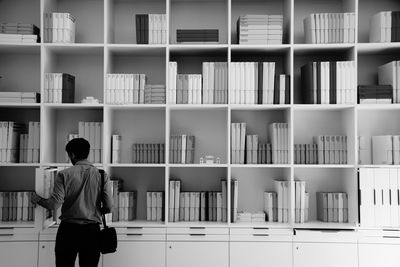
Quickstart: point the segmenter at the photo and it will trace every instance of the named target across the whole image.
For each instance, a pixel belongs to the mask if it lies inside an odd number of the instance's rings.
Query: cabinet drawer
[[[166,235],[164,234],[148,234],[132,233],[118,234],[120,233],[117,234],[118,241],[165,241],[166,239]]]
[[[328,242],[335,243],[358,243],[358,234],[354,231],[344,231],[338,230],[340,231],[322,230],[295,230],[295,234],[293,237],[294,242],[313,242],[330,243]]]
[[[227,241],[225,242],[229,241],[229,235],[220,235],[212,234],[214,235],[206,234],[176,234],[172,235],[167,235],[167,240],[170,241]]]
[[[0,241],[38,241],[38,232],[33,229],[34,228],[15,228],[1,227],[0,230]]]
[[[227,235],[229,234],[229,230],[228,228],[220,227],[170,227],[172,228],[167,228],[167,234],[171,235],[178,234],[196,235],[196,234],[217,235]]]
[[[149,235],[164,235],[166,234],[166,230],[165,228],[157,227],[117,227],[119,228],[115,228],[118,234],[128,234]]]
[[[248,227],[244,228],[231,228],[230,230],[230,234],[233,235],[292,235],[293,231],[289,229],[275,229],[259,227]]]

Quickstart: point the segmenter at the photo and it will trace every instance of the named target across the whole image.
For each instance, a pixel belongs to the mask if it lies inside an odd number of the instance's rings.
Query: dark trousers
[[[80,224],[61,222],[57,233],[55,249],[56,263],[56,267],[74,267],[76,258],[79,254],[79,267],[97,267],[99,262],[100,254],[98,243],[99,245],[100,228],[99,224]]]

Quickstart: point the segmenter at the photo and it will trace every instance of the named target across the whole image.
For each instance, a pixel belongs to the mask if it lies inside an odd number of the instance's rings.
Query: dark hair
[[[74,138],[68,142],[65,148],[65,149],[69,155],[70,154],[73,153],[78,160],[80,160],[87,159],[90,149],[90,145],[88,141],[86,139],[82,138]]]

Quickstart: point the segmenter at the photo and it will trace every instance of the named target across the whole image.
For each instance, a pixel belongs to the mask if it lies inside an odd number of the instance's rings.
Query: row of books
[[[110,179],[111,187],[111,193],[113,201],[113,205],[111,209],[111,213],[107,214],[106,215],[106,220],[110,222],[115,222],[120,221],[120,216],[119,218],[120,213],[118,205],[119,203],[119,194],[122,190],[123,186],[123,181],[124,180],[112,178],[114,179]]]
[[[202,75],[203,79],[202,84],[202,104],[226,104],[228,100],[228,69],[227,62],[202,62]]]
[[[317,204],[317,219],[320,221],[327,222],[348,223],[348,197],[347,193],[339,192],[316,192]]]
[[[136,28],[136,40],[137,44],[166,44],[167,36],[167,20],[165,14],[135,14]]]
[[[394,227],[398,228],[400,225],[400,202],[399,195],[400,189],[400,176],[398,168],[360,168],[359,173],[360,203],[360,224],[364,227]]]
[[[263,196],[264,204],[264,210],[263,210],[265,214],[265,221],[272,222],[276,222],[278,221],[277,202],[278,197],[276,192],[264,192]]]
[[[121,139],[122,139],[121,135],[119,135],[113,134],[111,137],[111,163],[120,163],[122,162],[121,157]]]
[[[268,212],[267,215],[268,218],[276,218],[277,223],[278,222],[285,223],[289,222],[289,213],[290,193],[289,189],[290,190],[289,186],[290,182],[285,180],[274,180],[274,186],[277,197],[275,204],[276,204],[275,212],[274,213],[274,208],[272,209],[272,213]],[[274,203],[273,201],[272,204]]]
[[[246,223],[256,223],[265,222],[266,220],[266,214],[263,212],[257,212],[253,213],[244,211],[240,211],[237,215],[237,222]]]
[[[317,156],[317,160],[318,164],[348,164],[347,147],[347,136],[335,135],[320,135],[313,137],[314,144],[316,144],[318,149]]]
[[[19,149],[19,163],[39,163],[40,157],[40,122],[28,121],[28,134],[20,134]]]
[[[235,104],[290,104],[290,76],[285,74],[275,75],[275,62],[232,62],[230,69],[230,103]]]
[[[0,103],[40,103],[40,94],[35,92],[0,92]]]
[[[176,32],[176,39],[177,43],[194,43],[192,42],[207,43],[211,42],[214,43],[218,43],[219,39],[219,30],[217,29],[177,29]]]
[[[150,191],[146,192],[146,220],[149,221],[163,221],[164,219],[164,192],[161,192]]]
[[[103,123],[101,122],[88,122],[78,121],[78,134],[71,133],[67,137],[67,142],[75,138],[83,138],[88,141],[90,145],[90,149],[88,159],[90,162],[97,163],[101,163],[102,155],[102,143],[103,137],[102,133]],[[66,158],[68,163],[68,155]]]
[[[318,149],[317,144],[294,144],[294,164],[318,164]]]
[[[346,12],[344,13],[313,13],[308,16],[304,19],[304,27],[305,39],[306,43],[318,44],[337,43],[355,43],[355,33],[356,17],[354,12]]]
[[[176,79],[177,86],[176,87],[176,104],[202,104],[202,95],[203,91],[202,86],[202,74],[177,74]]]
[[[395,103],[395,97],[394,95],[397,90],[393,89],[392,85],[388,84],[386,85],[358,85],[357,90],[358,94],[357,98],[358,104],[390,104]]]
[[[330,61],[332,62],[324,61],[319,61],[317,62],[309,62],[301,67],[301,81],[303,100],[304,104],[354,104],[355,100],[356,80],[357,74],[355,66],[355,61]]]
[[[105,89],[105,104],[145,104],[145,98],[146,74],[106,74]]]
[[[210,191],[204,192],[181,192],[181,180],[170,179],[169,184],[169,222],[186,221],[212,221],[227,222],[227,181],[223,179],[221,183],[222,192]]]
[[[248,14],[239,16],[237,23],[237,32],[239,44],[282,44],[283,28],[283,15],[252,15]]]
[[[54,12],[52,13],[45,13],[44,16],[44,42],[49,43],[75,43],[76,18],[69,13],[62,13]]]
[[[118,208],[118,220],[121,221],[131,221],[136,220],[137,206],[137,191],[121,191],[119,192],[118,193],[118,201],[117,203],[113,203],[113,207]]]
[[[383,135],[379,136],[372,136],[372,164],[377,164],[400,165],[400,135]],[[361,161],[365,160],[367,151],[367,146],[366,137],[361,136],[359,139],[360,145],[360,151],[362,155],[360,157]]]
[[[34,208],[31,202],[31,197],[33,192],[27,191],[14,191],[12,192],[0,192],[0,221],[3,222],[20,221],[18,222],[27,221],[34,221]]]
[[[165,163],[165,144],[133,144],[132,147],[132,163],[141,163],[158,164]]]
[[[298,223],[303,223],[308,221],[309,217],[309,193],[306,192],[306,181],[297,180],[295,182],[294,180],[295,192],[295,222]],[[279,192],[278,190],[278,194],[279,196]],[[279,215],[278,213],[278,217],[279,219]]]
[[[65,73],[44,73],[44,86],[43,103],[74,103],[75,95],[75,76]]]
[[[0,163],[19,163],[17,162],[38,163],[39,161],[40,137],[40,122],[29,122],[28,135],[24,134],[26,130],[26,128],[24,124],[19,123],[11,121],[0,121]]]
[[[372,17],[370,22],[369,41],[372,42],[396,42],[400,41],[400,11],[382,11],[377,13]]]
[[[378,67],[378,81],[381,86],[384,85],[391,85],[392,87],[393,98],[392,99],[392,103],[400,103],[400,61],[392,61]],[[376,90],[378,94],[378,89],[376,89]],[[381,89],[383,88],[379,88],[379,90]]]
[[[187,164],[193,164],[194,162],[195,140],[195,136],[184,134],[180,135],[172,135],[170,138],[170,146],[169,157],[170,163]]]
[[[33,24],[19,23],[0,23],[0,42],[24,43],[33,43],[40,42],[40,31],[38,27]]]

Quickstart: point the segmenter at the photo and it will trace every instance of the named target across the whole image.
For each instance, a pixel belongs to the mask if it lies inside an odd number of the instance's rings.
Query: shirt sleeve
[[[104,214],[109,213],[111,213],[111,209],[113,205],[113,200],[111,190],[111,183],[110,179],[106,173],[104,173],[104,183],[103,194],[102,205],[103,203],[102,211]]]
[[[38,204],[47,209],[52,210],[56,209],[61,206],[61,205],[64,201],[65,194],[64,177],[63,173],[59,172],[56,177],[54,181],[54,186],[53,191],[49,198],[48,199],[42,198],[38,203]]]

